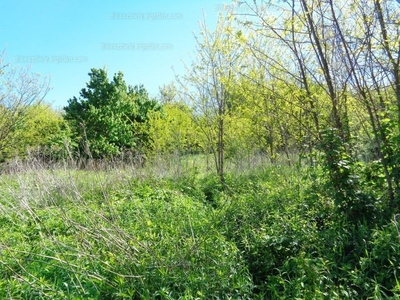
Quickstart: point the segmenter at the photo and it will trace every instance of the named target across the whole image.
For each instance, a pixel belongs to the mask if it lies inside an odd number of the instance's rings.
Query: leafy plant
[[[93,158],[105,158],[120,154],[125,151],[132,151],[149,143],[148,122],[150,111],[159,110],[160,108],[156,101],[150,99],[146,90],[143,86],[130,87],[124,81],[122,72],[115,74],[111,82],[107,77],[107,73],[105,69],[92,69],[89,74],[90,80],[86,88],[82,89],[79,98],[74,97],[69,100],[68,106],[64,107],[65,115],[65,119],[70,123],[79,146],[79,151],[81,155]]]

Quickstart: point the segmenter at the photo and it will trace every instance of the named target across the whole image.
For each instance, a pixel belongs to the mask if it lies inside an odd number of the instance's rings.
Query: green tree
[[[7,149],[8,154],[13,157],[17,156],[21,158],[25,157],[30,153],[37,155],[45,159],[56,159],[65,158],[68,154],[68,149],[71,145],[70,135],[70,131],[65,121],[62,116],[61,112],[56,111],[47,104],[41,103],[36,103],[26,109],[26,117],[17,129],[16,129],[11,138],[12,146]]]
[[[239,41],[242,34],[240,30],[235,29],[232,25],[233,18],[230,14],[226,18],[221,15],[218,22],[216,30],[212,32],[206,27],[204,21],[201,25],[200,37],[196,38],[197,44],[196,60],[192,64],[190,68],[187,68],[187,75],[183,80],[179,82],[182,88],[183,97],[189,101],[194,109],[194,119],[197,124],[199,129],[203,132],[205,150],[213,155],[217,174],[219,176],[221,183],[224,183],[225,163],[226,134],[227,120],[233,106],[234,100],[230,92],[235,85],[236,81],[236,73],[235,68],[240,65],[242,50],[242,45]]]
[[[393,130],[385,130],[384,122],[389,123],[388,105],[396,95],[398,87],[398,55],[399,43],[398,16],[393,1],[344,1],[293,0],[289,1],[246,1],[242,2],[251,13],[241,18],[241,24],[249,29],[256,38],[248,44],[253,56],[253,60],[273,81],[294,91],[293,97],[282,97],[282,87],[274,93],[281,99],[290,99],[290,105],[299,107],[298,114],[302,124],[310,129],[306,131],[314,134],[310,140],[323,155],[324,160],[322,166],[327,172],[330,189],[338,211],[356,221],[368,216],[369,212],[363,196],[360,192],[360,182],[355,175],[357,166],[354,151],[357,134],[352,118],[355,100],[359,100],[358,109],[364,107],[369,117],[370,124],[364,128],[373,128],[378,152],[385,174],[390,207],[394,205],[395,193],[393,185],[398,186],[397,172],[399,159],[393,155],[393,147],[387,147]],[[278,112],[289,111],[280,103],[274,108],[279,108]]]
[[[198,127],[193,120],[193,112],[188,106],[182,103],[171,102],[164,105],[161,111],[154,112],[151,116],[150,121],[151,145],[150,143],[152,154],[170,153],[183,154],[199,152],[201,150],[200,145],[200,139]]]
[[[21,69],[15,68],[11,65],[5,62],[4,51],[0,56],[0,163],[9,158],[10,151],[13,147],[13,136],[16,130],[21,127],[25,119],[29,117],[28,110],[32,104],[41,102],[47,94],[49,90],[49,81],[46,79],[41,79],[39,75],[30,73],[29,68]]]
[[[121,72],[114,75],[111,81],[107,78],[107,71],[104,69],[91,69],[89,82],[86,87],[81,90],[79,98],[74,97],[68,101],[68,106],[64,107],[65,114],[65,118],[70,124],[73,130],[81,155],[92,158],[104,158],[120,154],[126,151],[138,151],[149,143],[148,120],[150,111],[158,110],[161,108],[155,100],[150,99],[146,89],[141,85],[132,87],[127,85]]]

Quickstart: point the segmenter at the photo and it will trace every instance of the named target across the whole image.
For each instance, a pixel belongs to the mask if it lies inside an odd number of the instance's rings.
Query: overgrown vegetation
[[[183,158],[177,168],[184,172],[174,172],[161,176],[159,162],[153,167],[116,169],[107,171],[83,171],[61,168],[45,168],[37,164],[19,166],[18,174],[2,175],[0,182],[1,216],[0,242],[1,250],[0,296],[5,299],[77,299],[296,299],[368,299],[397,298],[400,294],[397,275],[399,271],[400,244],[395,221],[383,205],[371,207],[370,219],[355,223],[335,213],[335,197],[324,186],[329,179],[320,168],[271,164],[255,166],[245,172],[228,172],[223,188],[217,175],[204,172],[199,160],[188,169]],[[199,172],[189,172],[195,166]],[[383,196],[375,192],[375,197]]]
[[[399,139],[400,127],[400,8],[397,0],[343,1],[292,0],[288,1],[241,1],[230,6],[226,15],[222,15],[214,32],[202,22],[194,58],[183,77],[161,88],[159,99],[151,99],[143,85],[128,86],[121,71],[109,79],[106,69],[91,69],[89,81],[78,97],[72,97],[62,112],[56,112],[42,101],[48,85],[26,71],[18,73],[0,60],[0,189],[0,297],[9,299],[400,299],[399,269],[400,265],[400,234],[398,226],[400,195]]]

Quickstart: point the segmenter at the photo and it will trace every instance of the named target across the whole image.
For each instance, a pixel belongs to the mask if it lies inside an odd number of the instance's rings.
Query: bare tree
[[[27,109],[32,104],[41,102],[47,94],[49,90],[49,79],[47,78],[42,79],[39,75],[31,73],[29,68],[18,68],[14,67],[10,64],[5,62],[5,52],[4,50],[0,56],[0,161],[4,161],[7,157],[7,151],[12,145],[10,144],[12,135],[28,116]]]

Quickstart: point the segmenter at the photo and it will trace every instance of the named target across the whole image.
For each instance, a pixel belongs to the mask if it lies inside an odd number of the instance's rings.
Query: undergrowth
[[[0,299],[7,299],[397,299],[400,294],[399,272],[400,254],[400,243],[393,215],[380,208],[370,220],[350,222],[336,211],[331,194],[325,190],[323,170],[281,164],[254,168],[246,172],[232,172],[226,175],[226,184],[222,186],[215,175],[196,171],[174,172],[164,176],[147,175],[131,169],[115,169],[104,171],[88,171],[65,168],[45,168],[34,166],[0,177]],[[379,208],[382,195],[375,192],[374,196]]]

